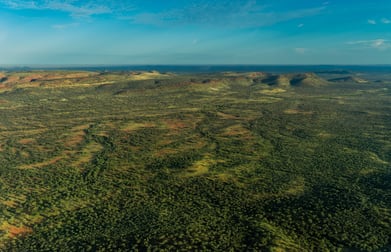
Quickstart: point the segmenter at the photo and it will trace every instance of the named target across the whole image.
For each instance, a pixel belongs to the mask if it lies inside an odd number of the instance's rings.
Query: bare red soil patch
[[[131,132],[144,128],[152,128],[157,126],[153,123],[140,123],[130,122],[122,127],[122,129],[123,131],[128,133]]]
[[[169,129],[174,130],[182,129],[188,127],[188,125],[184,122],[180,120],[176,120],[174,119],[172,120],[165,120],[164,122]]]
[[[229,137],[239,137],[242,139],[252,139],[253,137],[250,131],[242,126],[243,125],[232,125],[234,126],[227,127],[223,133],[222,136]]]
[[[232,120],[241,119],[233,115],[220,112],[217,112],[217,115],[224,119],[228,119]]]
[[[9,237],[13,238],[14,237],[30,233],[32,232],[32,229],[28,227],[24,226],[18,227],[11,225],[10,225],[8,229],[9,235]]]
[[[19,140],[19,143],[24,145],[34,143],[35,141],[35,139],[31,138],[27,138]]]
[[[64,144],[67,147],[73,147],[79,144],[84,140],[85,134],[84,130],[88,128],[90,126],[88,125],[81,125],[73,128],[72,127],[72,131],[70,137],[67,138]]]
[[[20,80],[20,77],[16,76],[8,76],[6,81],[3,83],[14,83]]]
[[[26,169],[39,168],[51,165],[56,163],[65,158],[64,156],[56,156],[58,157],[53,157],[53,158],[46,161],[41,162],[37,163],[29,164],[20,166],[21,169]]]
[[[31,82],[36,80],[44,78],[43,77],[43,75],[39,74],[33,74],[28,76],[27,76],[22,79],[21,81],[26,82]]]

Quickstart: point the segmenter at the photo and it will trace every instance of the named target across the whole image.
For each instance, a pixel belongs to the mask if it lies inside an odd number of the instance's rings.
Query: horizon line
[[[109,67],[127,67],[138,66],[136,67],[143,66],[167,66],[180,67],[203,66],[228,66],[226,67],[235,66],[391,66],[391,63],[383,64],[385,63],[373,64],[337,64],[339,63],[331,64],[327,63],[317,64],[248,64],[244,63],[234,64],[219,64],[213,63],[209,64],[205,63],[199,64],[79,64],[75,63],[67,64],[54,64],[48,63],[50,64],[0,64],[0,67],[12,67],[21,68],[52,67]]]

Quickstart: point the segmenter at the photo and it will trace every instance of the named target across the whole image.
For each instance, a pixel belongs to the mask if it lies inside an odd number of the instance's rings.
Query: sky
[[[391,64],[391,0],[385,0],[206,0],[73,0],[0,0],[0,65],[64,65],[68,64],[119,65],[127,64],[172,65],[213,64]]]

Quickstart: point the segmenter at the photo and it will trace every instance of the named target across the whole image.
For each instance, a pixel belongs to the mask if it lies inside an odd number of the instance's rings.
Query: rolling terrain
[[[0,251],[236,251],[389,251],[391,247],[391,90],[388,83],[366,80],[348,72],[333,79],[314,73],[292,73],[282,74],[258,72],[242,73],[231,72],[190,74],[117,71],[3,71],[0,77]]]

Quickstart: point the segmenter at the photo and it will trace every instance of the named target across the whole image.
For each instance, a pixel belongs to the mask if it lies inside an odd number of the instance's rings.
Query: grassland
[[[357,81],[353,78],[334,79],[330,82],[314,74],[221,73],[217,74],[180,75],[152,72],[104,72],[33,71],[29,72],[2,72],[0,80],[0,250],[13,251],[253,251],[390,251],[391,223],[391,88],[387,82]]]

